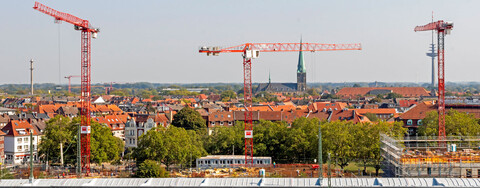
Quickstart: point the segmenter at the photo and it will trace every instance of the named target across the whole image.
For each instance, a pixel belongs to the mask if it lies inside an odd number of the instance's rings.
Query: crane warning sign
[[[91,127],[89,126],[81,126],[81,134],[90,134],[91,132]]]
[[[245,138],[253,138],[253,130],[245,130]]]

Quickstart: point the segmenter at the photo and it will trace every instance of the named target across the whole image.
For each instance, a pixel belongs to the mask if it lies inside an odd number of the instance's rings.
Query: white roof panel
[[[230,178],[111,178],[109,179],[40,179],[34,180],[33,186],[40,187],[143,187],[233,187],[319,187],[319,183],[317,178]],[[332,178],[331,183],[332,187],[423,187],[480,187],[480,179],[476,178],[385,178]],[[15,180],[0,180],[0,187],[27,187],[32,185],[28,183],[28,179],[17,179]],[[328,187],[328,179],[324,178],[320,187]]]

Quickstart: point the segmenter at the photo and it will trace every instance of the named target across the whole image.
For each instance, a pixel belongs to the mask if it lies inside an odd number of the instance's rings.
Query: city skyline
[[[208,57],[197,52],[200,46],[221,46],[236,45],[249,42],[299,42],[301,35],[306,43],[362,43],[363,50],[359,51],[305,53],[307,83],[344,82],[429,82],[431,74],[431,59],[425,55],[431,42],[431,32],[414,32],[413,27],[430,23],[432,10],[436,20],[454,21],[455,26],[451,35],[446,37],[446,82],[478,81],[480,77],[476,72],[480,65],[475,63],[475,45],[480,39],[473,37],[479,26],[472,24],[480,15],[475,9],[480,3],[476,1],[336,1],[332,2],[322,1],[259,1],[236,2],[232,1],[145,1],[138,2],[122,1],[89,1],[85,2],[39,1],[51,7],[91,21],[92,25],[101,29],[98,38],[92,41],[92,83],[115,82],[191,83],[242,83],[242,60],[240,54],[222,54],[218,57]],[[0,84],[24,84],[29,82],[29,59],[34,58],[34,83],[44,83],[67,83],[63,77],[70,75],[80,75],[80,32],[76,31],[68,24],[54,24],[52,18],[41,14],[32,9],[34,1],[0,2],[0,19],[6,29],[0,30],[0,65],[6,69],[0,77]],[[296,80],[297,53],[261,53],[259,58],[253,61],[253,83],[268,82],[269,71],[273,82],[292,82]],[[79,84],[79,80],[72,79],[72,84]],[[61,72],[59,76],[59,57]]]

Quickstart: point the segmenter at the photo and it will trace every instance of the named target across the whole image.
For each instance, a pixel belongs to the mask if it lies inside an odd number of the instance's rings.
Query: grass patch
[[[360,168],[360,172],[363,171],[363,163],[359,162],[361,163],[355,162],[350,162],[349,165],[344,168],[345,172],[349,172],[354,174],[358,176],[358,172]],[[367,165],[367,169],[366,170],[368,175],[372,174],[373,177],[375,174],[375,169],[373,165]],[[384,173],[383,172],[380,168],[379,172],[379,176],[380,176]],[[340,166],[337,166],[338,169],[340,169]]]

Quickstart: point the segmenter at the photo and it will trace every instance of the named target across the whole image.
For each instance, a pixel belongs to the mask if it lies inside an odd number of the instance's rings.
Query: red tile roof
[[[379,109],[353,109],[357,112],[362,115],[364,115],[368,113],[377,114],[391,114],[395,116],[397,113],[396,114],[396,109],[394,108],[381,108]]]
[[[414,105],[419,103],[415,100],[410,100],[405,99],[401,100],[398,100],[397,102],[400,107],[412,107],[410,106]]]
[[[155,120],[153,120],[157,123],[163,124],[163,126],[167,126],[169,121],[166,115],[167,114],[160,113],[162,114],[157,113],[155,117]]]
[[[426,101],[424,102],[418,103],[417,105],[411,108],[411,109],[399,116],[399,119],[424,119],[426,116],[428,112],[438,109],[437,108],[431,101]]]
[[[328,110],[328,109],[335,110],[335,107],[337,110],[341,110],[347,107],[347,105],[346,103],[338,102],[315,102],[308,106],[308,111],[316,112],[319,111],[323,111],[323,109]]]
[[[197,97],[201,100],[205,100],[209,98],[204,94],[199,94]]]
[[[24,120],[11,120],[6,126],[2,128],[2,131],[6,133],[7,136],[25,136],[29,135],[30,132],[28,131],[33,130],[33,134],[34,136],[38,135],[38,132],[36,130],[28,121]]]
[[[404,97],[415,97],[426,96],[430,96],[429,92],[424,88],[422,87],[345,87],[347,88],[342,88],[336,95],[347,97],[354,97],[358,95],[362,96],[367,95],[370,91],[375,90],[392,90],[393,93],[396,93],[401,95]]]
[[[352,121],[355,123],[366,122],[370,122],[370,121],[366,116],[360,115],[356,110],[352,110],[351,109],[347,110],[337,110],[332,112],[330,119],[330,121]]]

